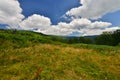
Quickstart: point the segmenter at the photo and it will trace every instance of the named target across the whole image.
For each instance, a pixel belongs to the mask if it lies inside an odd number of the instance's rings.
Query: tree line
[[[120,29],[118,30],[117,30],[113,32],[104,32],[100,35],[95,38],[95,40],[96,44],[101,45],[107,45],[114,46],[119,45],[120,41]]]
[[[79,43],[92,44],[102,45],[106,45],[115,46],[120,44],[120,29],[112,32],[110,31],[103,32],[101,35],[99,35],[94,38],[80,37],[75,37],[69,38],[67,39],[67,43],[71,44],[72,43]]]

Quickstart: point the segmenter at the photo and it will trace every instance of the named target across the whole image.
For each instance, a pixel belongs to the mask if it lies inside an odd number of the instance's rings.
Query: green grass
[[[21,30],[15,32],[14,30],[0,30],[0,48],[4,48],[2,49],[11,47],[18,48],[32,46],[39,44],[47,43],[54,44],[58,44],[62,42],[65,42],[65,38],[64,38],[57,36],[48,36],[40,33],[36,33],[31,31],[21,31],[23,30],[19,31]]]
[[[80,44],[68,44],[62,43],[60,42],[60,38],[55,41],[53,36],[48,36],[27,31],[17,31],[17,34],[13,34],[12,31],[8,30],[7,32],[3,30],[0,30],[0,57],[0,80],[120,80],[120,47],[104,46],[105,45],[100,46],[96,45]]]

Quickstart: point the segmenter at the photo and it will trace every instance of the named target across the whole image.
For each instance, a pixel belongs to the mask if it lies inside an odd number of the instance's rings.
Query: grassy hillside
[[[57,36],[48,36],[40,33],[36,33],[31,31],[26,31],[18,30],[20,31],[10,30],[0,30],[0,48],[11,48],[9,47],[17,48],[26,47],[35,45],[39,44],[48,43],[55,44],[59,44],[61,42],[65,42],[65,38],[64,38]]]
[[[59,40],[60,40],[64,40],[60,38],[58,40],[56,37],[47,36],[40,34],[30,32],[18,31],[16,32],[18,33],[10,33],[14,31],[5,31],[1,30],[0,33],[0,60],[0,80],[120,80],[120,51],[119,47],[103,46],[92,45],[82,44],[69,44],[61,43]],[[55,42],[54,37],[56,40]]]

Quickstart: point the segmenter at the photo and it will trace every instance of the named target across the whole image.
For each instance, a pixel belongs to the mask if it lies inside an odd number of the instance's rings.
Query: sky
[[[115,31],[116,29],[120,29],[120,0],[0,0],[0,29],[9,29],[28,30],[33,31],[49,35],[69,36],[81,36],[98,35],[105,31]]]

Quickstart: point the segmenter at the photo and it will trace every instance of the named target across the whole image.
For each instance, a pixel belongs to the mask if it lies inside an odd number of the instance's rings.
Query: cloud
[[[12,28],[16,28],[17,26],[17,29],[19,25],[18,25],[22,20],[24,17],[21,13],[22,13],[22,8],[21,10],[20,5],[18,1],[16,0],[0,0],[0,24],[6,24]]]
[[[64,22],[60,22],[60,23],[57,24],[59,25],[51,25],[51,27],[50,27],[44,31],[43,32],[44,34],[55,35],[60,35],[65,36],[70,34],[75,31],[77,30],[75,30],[71,28],[70,28],[69,24],[68,24]]]
[[[51,24],[51,22],[49,18],[39,15],[35,14],[31,15],[33,16],[30,16],[24,20],[20,23],[21,28],[25,30],[37,30],[38,29],[42,32],[44,30],[49,28]]]
[[[96,21],[92,23],[91,24],[90,28],[93,29],[103,29],[107,27],[112,25],[112,24],[108,22]]]
[[[120,29],[120,27],[116,26],[117,27],[109,27],[102,29],[84,29],[82,30],[84,34],[81,36],[86,36],[95,35],[99,35],[106,31],[114,31],[118,29]]]
[[[77,19],[79,18],[73,20],[69,23],[64,22],[60,22],[56,25],[52,25],[51,22],[51,20],[47,17],[46,17],[39,15],[35,14],[31,16],[30,16],[23,21],[22,22],[20,25],[22,28],[22,29],[27,30],[34,30],[32,31],[43,33],[49,35],[58,35],[67,36],[72,34],[74,34],[75,37],[76,36],[81,36],[94,35],[98,35],[103,33],[101,32],[108,31],[113,31],[117,29],[120,29],[120,27],[110,27],[112,24],[110,22],[106,22],[98,21],[93,22],[86,18],[81,18]],[[73,33],[78,33],[76,34]]]
[[[113,27],[107,28],[103,31],[114,31],[118,29],[120,29],[120,27],[119,26],[115,26],[117,27]]]
[[[101,22],[95,21],[97,22],[91,22],[90,20],[83,18],[79,19],[75,19],[69,23],[61,22],[57,24],[59,25],[51,25],[51,27],[48,27],[50,28],[43,30],[45,31],[41,31],[45,34],[56,35],[63,35],[64,36],[69,35],[75,32],[80,33],[82,35],[87,34],[85,35],[89,35],[88,32],[96,30],[100,30],[108,28],[110,25],[111,27],[111,23],[105,22],[99,21]],[[94,33],[91,33],[91,35],[93,35],[97,33],[98,32]],[[40,30],[37,30],[37,32],[40,32]],[[100,34],[99,32],[98,34]]]
[[[100,18],[104,15],[108,13],[114,12],[118,10],[120,10],[120,0],[80,0],[80,3],[83,5],[75,8],[73,8],[67,12],[66,13],[67,16],[71,16],[75,18],[79,18],[79,17],[91,19],[96,19]]]

